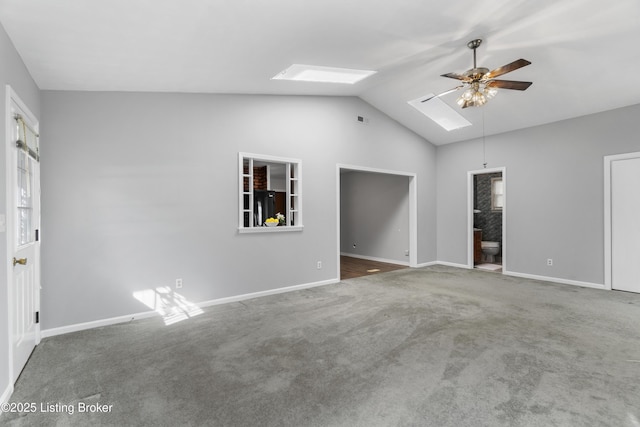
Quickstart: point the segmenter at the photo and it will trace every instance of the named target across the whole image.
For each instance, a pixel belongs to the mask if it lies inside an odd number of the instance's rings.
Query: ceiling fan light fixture
[[[474,82],[465,90],[457,100],[458,105],[464,108],[472,106],[481,106],[487,103],[488,100],[492,98],[497,94],[497,89],[483,85],[477,82]]]
[[[489,99],[494,98],[497,93],[498,92],[496,88],[492,87],[485,86],[484,91],[483,91],[486,98]]]
[[[502,75],[516,70],[531,64],[531,62],[522,58],[491,71],[487,68],[477,66],[476,55],[476,50],[482,43],[482,39],[476,39],[470,41],[466,46],[473,51],[473,68],[463,73],[450,73],[442,74],[441,76],[458,80],[462,82],[462,86],[459,86],[453,89],[442,93],[444,95],[459,89],[465,89],[457,100],[458,105],[463,109],[468,107],[484,105],[498,93],[497,88],[524,91],[532,84],[531,82],[504,80],[498,80],[495,78]]]
[[[484,105],[487,101],[487,99],[481,92],[477,91],[473,94],[472,102],[473,100],[474,105],[479,106],[480,106]]]

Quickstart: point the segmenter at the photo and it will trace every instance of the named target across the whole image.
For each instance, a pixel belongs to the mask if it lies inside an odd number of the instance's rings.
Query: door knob
[[[26,265],[27,263],[27,258],[24,258],[18,259],[14,257],[13,260],[13,266],[17,265],[15,264]]]

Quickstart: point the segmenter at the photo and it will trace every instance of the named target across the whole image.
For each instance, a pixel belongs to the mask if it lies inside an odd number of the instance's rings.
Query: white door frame
[[[506,167],[497,167],[471,171],[468,171],[467,184],[467,210],[468,214],[467,223],[467,268],[474,269],[474,235],[473,233],[474,215],[473,211],[474,207],[474,185],[473,178],[477,175],[500,172],[502,175],[504,196],[503,194],[502,225],[502,240],[501,244],[502,254],[502,275],[507,271],[507,246],[506,241],[507,229],[506,225],[507,221],[507,184]]]
[[[615,155],[604,156],[604,259],[604,281],[605,289],[612,290],[612,219],[611,170],[613,161],[640,158],[640,152],[634,152]]]
[[[15,174],[14,162],[15,152],[15,141],[12,141],[12,128],[15,124],[15,119],[12,113],[13,106],[17,107],[25,120],[32,124],[35,130],[38,130],[39,122],[36,117],[10,86],[6,84],[5,127],[6,175],[6,241],[7,245],[6,258],[8,309],[8,354],[10,386],[12,392],[14,383],[19,372],[15,373],[13,367],[14,361],[13,346],[14,338],[13,334],[14,328],[13,322],[14,316],[13,294],[14,270],[12,258],[15,248],[15,231],[14,212],[10,209],[15,205],[14,194],[14,181],[13,174]],[[40,312],[40,286],[39,267],[36,267],[36,284],[37,293],[36,300],[36,308]],[[39,344],[41,339],[40,322],[35,327],[35,344]],[[35,262],[40,263],[39,258]],[[40,229],[39,223],[36,228]]]
[[[337,210],[336,214],[337,234],[337,279],[340,280],[340,244],[341,226],[340,219],[341,209],[340,198],[341,194],[340,181],[341,183],[340,175],[342,170],[376,173],[398,176],[409,177],[409,267],[417,267],[418,256],[417,249],[417,174],[408,172],[380,169],[354,165],[336,164],[336,196]]]

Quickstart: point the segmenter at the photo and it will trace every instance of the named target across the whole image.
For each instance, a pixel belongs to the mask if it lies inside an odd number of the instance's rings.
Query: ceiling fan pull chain
[[[482,133],[483,153],[483,168],[485,169],[487,168],[486,155],[486,151],[485,130],[485,111],[486,110],[482,109]]]

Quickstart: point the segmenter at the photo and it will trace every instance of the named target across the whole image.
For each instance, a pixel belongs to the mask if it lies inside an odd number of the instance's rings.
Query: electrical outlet
[[[405,250],[405,256],[409,256],[409,250]]]
[[[321,269],[322,267],[322,263],[321,261],[317,261],[317,269]]]
[[[179,279],[176,279],[175,286],[176,289],[179,289],[183,287],[183,281],[180,277]]]
[[[553,264],[553,260],[551,259],[547,259],[547,266],[552,266]]]
[[[352,247],[355,249],[356,247],[356,243],[353,243]]]

